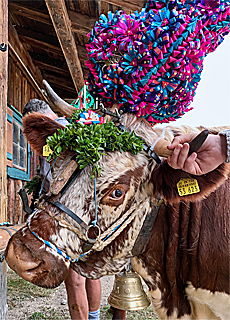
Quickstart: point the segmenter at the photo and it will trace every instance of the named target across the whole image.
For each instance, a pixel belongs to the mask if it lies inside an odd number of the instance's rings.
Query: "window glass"
[[[18,142],[18,127],[15,122],[14,124],[13,122],[13,142],[16,143]]]
[[[14,144],[13,147],[13,164],[17,164],[17,148]]]
[[[19,163],[20,167],[26,168],[25,167],[25,150],[21,148],[20,149],[20,165]]]
[[[26,171],[27,167],[27,144],[22,132],[22,125],[18,122],[14,120],[13,123],[13,166],[19,169]]]
[[[22,130],[20,127],[20,145],[23,149],[25,145],[25,139],[22,132]]]

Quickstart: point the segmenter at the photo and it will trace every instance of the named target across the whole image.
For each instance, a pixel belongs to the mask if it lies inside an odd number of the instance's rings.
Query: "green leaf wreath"
[[[134,132],[130,133],[126,131],[122,131],[117,128],[113,122],[108,122],[100,124],[94,124],[86,125],[78,121],[80,113],[86,110],[82,109],[78,109],[72,114],[71,123],[67,127],[62,130],[58,129],[58,132],[48,138],[47,143],[53,152],[53,154],[48,157],[47,162],[55,158],[68,149],[72,151],[76,152],[76,156],[79,167],[81,169],[88,165],[92,165],[92,170],[91,177],[96,177],[101,173],[101,168],[98,163],[101,155],[106,155],[105,151],[116,151],[116,150],[129,152],[136,154],[143,150],[143,140],[137,136]]]

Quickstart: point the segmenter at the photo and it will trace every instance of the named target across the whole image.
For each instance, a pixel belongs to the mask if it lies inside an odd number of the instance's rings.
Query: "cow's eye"
[[[110,195],[113,199],[118,199],[122,197],[124,193],[124,190],[122,189],[115,189],[115,191],[114,189]]]
[[[129,186],[125,184],[118,184],[115,186],[103,197],[102,202],[104,204],[110,205],[113,206],[117,206],[121,204],[124,201],[126,192],[129,190]]]

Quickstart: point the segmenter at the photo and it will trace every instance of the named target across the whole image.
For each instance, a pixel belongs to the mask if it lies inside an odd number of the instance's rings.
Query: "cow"
[[[101,156],[100,165],[102,169],[100,175],[96,180],[97,218],[97,227],[88,228],[86,233],[82,225],[88,225],[95,220],[95,187],[94,180],[90,179],[91,169],[89,165],[80,170],[69,188],[62,195],[59,201],[82,219],[80,224],[54,205],[49,199],[57,197],[49,193],[40,202],[37,209],[28,217],[28,225],[13,235],[8,244],[5,255],[8,265],[24,279],[42,287],[53,288],[59,285],[65,278],[70,267],[83,276],[94,279],[121,271],[131,258],[132,268],[142,277],[148,286],[154,308],[161,319],[219,319],[226,320],[230,318],[229,276],[230,272],[229,245],[230,218],[229,179],[229,166],[224,163],[213,171],[203,176],[193,176],[181,170],[175,170],[169,166],[164,158],[168,153],[167,146],[174,136],[185,132],[186,128],[181,130],[173,128],[166,130],[164,139],[158,139],[162,134],[162,129],[152,128],[146,121],[130,114],[124,114],[121,121],[128,130],[133,131],[150,146],[157,140],[158,156],[163,157],[161,163],[157,163],[149,154],[143,151],[135,155],[131,153],[116,151]],[[24,132],[33,149],[41,153],[47,137],[62,129],[61,125],[40,114],[28,114],[24,120]],[[158,211],[153,227],[141,250],[133,254],[133,249],[146,217],[152,214],[153,210]],[[53,167],[51,186],[58,182],[60,175],[71,162],[73,157],[73,152],[69,150],[59,156]],[[201,192],[185,195],[178,195],[177,182],[184,178],[196,179]],[[96,240],[93,244],[87,243],[87,239]],[[68,113],[72,112],[69,106]]]

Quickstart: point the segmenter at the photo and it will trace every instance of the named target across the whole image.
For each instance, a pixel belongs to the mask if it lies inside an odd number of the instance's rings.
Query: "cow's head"
[[[63,256],[45,244],[39,237],[53,244],[73,259],[81,258],[71,265],[78,273],[89,278],[98,278],[104,275],[117,273],[122,269],[132,255],[131,251],[147,214],[160,199],[173,204],[185,198],[179,196],[176,187],[177,182],[183,177],[188,177],[188,173],[178,170],[174,170],[168,166],[166,160],[159,165],[144,151],[136,155],[125,152],[108,152],[106,156],[102,156],[100,163],[102,168],[100,176],[96,179],[97,223],[104,238],[97,242],[93,248],[85,256],[83,250],[86,232],[76,221],[44,199],[40,206],[29,218],[29,225],[20,230],[11,238],[6,251],[6,259],[10,267],[25,279],[40,286],[49,287],[55,287],[64,280],[70,264]],[[95,189],[94,180],[90,179],[91,168],[87,166],[82,170],[66,192],[62,196],[59,201],[79,216],[88,226],[95,218]],[[25,135],[36,151],[41,152],[43,146],[46,142],[46,138],[60,127],[57,123],[42,115],[32,114],[24,118]],[[211,173],[197,178],[202,192],[190,196],[186,196],[186,200],[195,201],[210,194],[226,177],[227,170],[222,166]],[[143,139],[150,145],[155,141],[159,133],[142,120],[138,119],[133,115],[124,115],[122,121],[124,125]],[[55,183],[72,159],[73,153],[69,151],[59,157],[53,168],[51,185]],[[95,238],[96,229],[91,228],[89,238]],[[37,237],[32,232],[36,233]]]

